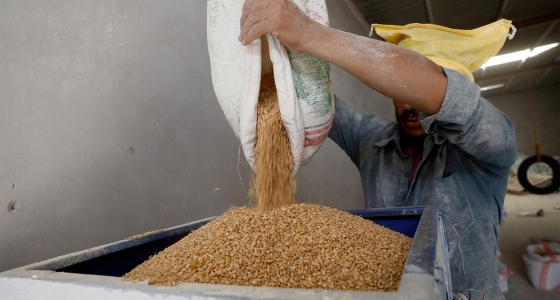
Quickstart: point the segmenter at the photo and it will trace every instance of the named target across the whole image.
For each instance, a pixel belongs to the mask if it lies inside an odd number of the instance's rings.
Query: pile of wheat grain
[[[308,204],[296,204],[275,209],[263,213],[247,208],[234,208],[146,261],[124,276],[128,280],[148,280],[150,284],[175,285],[181,282],[190,282],[254,286],[320,289],[376,291],[392,291],[397,290],[412,239],[357,216],[331,208]]]
[[[293,158],[291,152],[290,143],[285,129],[282,122],[273,72],[262,76],[257,111],[257,139],[254,150],[254,168],[255,172],[251,184],[250,193],[252,206],[256,209],[262,212],[281,206],[295,203],[294,196],[296,184],[292,173],[293,169]]]

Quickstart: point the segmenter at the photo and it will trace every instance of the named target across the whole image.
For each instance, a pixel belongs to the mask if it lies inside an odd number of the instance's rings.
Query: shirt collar
[[[398,146],[400,142],[399,126],[395,122],[394,126],[390,129],[393,131],[393,134],[388,138],[382,140],[378,142],[373,144],[374,145],[379,147],[383,147],[387,145],[392,141],[394,141]]]

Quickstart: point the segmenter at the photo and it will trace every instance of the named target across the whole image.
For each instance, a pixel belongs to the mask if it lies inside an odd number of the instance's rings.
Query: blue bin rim
[[[412,206],[408,207],[401,207],[379,208],[373,208],[361,210],[351,210],[346,212],[362,217],[366,218],[373,217],[402,216],[411,216],[422,215],[422,214],[426,206]]]
[[[346,211],[352,214],[366,218],[377,217],[420,216],[420,221],[411,246],[411,252],[405,265],[405,273],[424,273],[433,274],[433,265],[435,257],[435,240],[437,237],[437,216],[438,212],[437,207],[431,206],[416,206],[414,207],[378,208],[371,209]],[[29,270],[49,270],[53,271],[110,253],[115,252],[157,240],[195,230],[218,217],[217,216],[203,219],[163,230],[154,234],[130,240],[123,240],[112,243],[65,255],[26,266],[24,267]],[[420,233],[423,238],[428,237],[428,240],[418,241],[417,237]]]

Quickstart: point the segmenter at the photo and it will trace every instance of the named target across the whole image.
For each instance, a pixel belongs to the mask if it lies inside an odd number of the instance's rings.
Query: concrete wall
[[[212,88],[206,40],[206,0],[107,0],[85,1],[33,0],[0,0],[0,271],[125,238],[134,234],[172,226],[222,213],[231,205],[248,204],[245,191],[250,177],[250,169],[239,152],[239,144],[220,109]],[[309,165],[302,168],[298,177],[298,201],[317,203],[345,209],[358,209],[364,206],[358,172],[343,152],[329,139]],[[388,117],[393,114],[391,103],[335,67],[331,73],[335,92],[362,110]],[[328,0],[332,27],[365,35],[368,31],[355,18],[344,1]]]
[[[540,153],[552,156],[560,156],[560,86],[555,85],[532,90],[532,95],[534,106],[537,135],[540,142]],[[529,95],[527,91],[524,92],[512,93],[494,97],[487,98],[499,109],[508,115],[514,124],[518,140],[519,152],[529,155],[534,155],[533,147],[535,143],[533,131],[532,113],[529,99]]]

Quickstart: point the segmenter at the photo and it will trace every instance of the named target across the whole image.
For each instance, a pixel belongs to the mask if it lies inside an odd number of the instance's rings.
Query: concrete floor
[[[560,195],[559,192],[547,195],[535,195],[531,194],[517,195],[507,195],[505,201],[505,209],[510,216],[501,224],[499,246],[504,257],[501,261],[516,272],[508,282],[514,287],[505,294],[506,299],[510,300],[523,299],[537,300],[560,299],[560,287],[557,287],[550,291],[541,291],[533,287],[526,276],[524,263],[522,255],[525,251],[525,247],[531,243],[530,238],[534,236],[549,236],[560,241],[560,210],[553,209],[554,205],[560,202]],[[542,217],[523,217],[517,216],[517,212],[522,211],[527,211],[535,214],[539,209],[543,209],[546,214]]]

